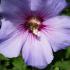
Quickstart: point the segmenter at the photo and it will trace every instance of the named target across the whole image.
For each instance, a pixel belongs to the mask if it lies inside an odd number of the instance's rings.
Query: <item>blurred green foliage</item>
[[[43,70],[70,70],[70,47],[69,47],[64,50],[59,51],[55,53],[54,54],[54,59],[52,63],[48,65],[48,67]],[[0,70],[37,70],[39,69],[32,68],[27,66],[24,62],[22,58],[22,56],[20,56],[16,58],[9,59],[0,54]],[[70,7],[67,8],[63,11],[62,11],[61,15],[65,15],[70,16]],[[70,0],[66,0],[69,2],[70,2]]]

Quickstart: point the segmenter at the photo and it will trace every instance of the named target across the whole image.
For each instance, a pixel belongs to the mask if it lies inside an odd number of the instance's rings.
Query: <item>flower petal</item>
[[[2,8],[0,3],[0,14],[2,12]]]
[[[55,52],[59,50],[63,49],[68,46],[70,46],[70,17],[64,16],[59,16],[48,20],[43,23],[48,26],[46,27],[45,31],[43,30],[46,34],[47,38],[48,37],[53,49]]]
[[[33,38],[35,37],[31,35],[28,36],[26,41],[23,47],[22,52],[23,58],[26,64],[31,66],[36,67],[41,69],[46,67],[46,66],[52,62],[53,58],[52,50],[47,38],[46,36],[45,38],[45,35],[41,33],[40,32],[38,40],[37,38]]]
[[[0,21],[2,22],[0,30],[0,40],[5,38],[9,35],[13,33],[11,32],[15,32],[13,31],[16,30],[13,24],[13,23],[10,22],[10,21],[3,19]]]
[[[9,58],[16,57],[19,55],[23,44],[24,44],[25,40],[27,36],[27,35],[26,31],[23,36],[23,34],[19,32],[15,32],[12,37],[1,43],[0,44],[0,53],[4,55],[4,56]]]
[[[43,15],[47,18],[48,17],[54,16],[58,14],[64,9],[67,4],[65,0],[31,0],[30,6],[31,4],[31,9],[32,11],[36,11],[40,13],[39,14]]]
[[[1,0],[2,14],[3,12],[4,17],[8,18],[6,19],[11,19],[12,20],[17,19],[17,22],[20,18],[20,20],[23,19],[26,13],[28,14],[29,10],[30,12],[29,5],[29,1],[27,0]]]

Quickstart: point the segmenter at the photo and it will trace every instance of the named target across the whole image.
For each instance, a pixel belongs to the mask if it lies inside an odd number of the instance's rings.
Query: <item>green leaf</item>
[[[69,46],[66,50],[66,56],[64,57],[69,58],[70,58],[70,48]]]
[[[59,70],[69,70],[70,68],[70,61],[65,61],[59,62],[61,61],[57,62],[56,62],[54,66],[55,70],[59,68]]]
[[[13,69],[14,70],[26,70],[27,67],[26,66],[24,63],[23,59],[20,57],[13,59],[13,62],[12,62],[14,66]]]
[[[0,60],[8,60],[8,58],[4,57],[1,53],[0,55]]]

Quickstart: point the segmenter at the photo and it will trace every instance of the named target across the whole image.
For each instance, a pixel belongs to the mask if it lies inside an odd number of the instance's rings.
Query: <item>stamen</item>
[[[28,21],[30,22],[28,23],[38,24],[39,26],[40,22],[36,17],[35,19],[34,17]]]
[[[31,32],[34,33],[36,36],[38,34],[38,30],[40,23],[40,22],[37,18],[33,17],[30,19],[29,18],[27,25],[29,30],[33,31]]]
[[[35,36],[39,36],[39,31],[40,33],[41,29],[45,28],[44,27],[42,23],[42,21],[40,21],[40,19],[34,16],[35,17],[28,17],[23,25],[25,31],[27,31]]]

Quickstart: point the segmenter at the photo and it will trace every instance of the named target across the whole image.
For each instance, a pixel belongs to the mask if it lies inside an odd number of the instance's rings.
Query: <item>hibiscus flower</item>
[[[68,46],[70,45],[70,17],[68,16],[63,16],[65,15],[59,16],[59,14],[67,5],[66,1],[64,0],[1,0],[1,5],[0,10],[2,11],[0,11],[3,15],[3,19],[1,20],[2,24],[0,31],[0,53],[4,55],[4,56],[9,58],[18,57],[21,52],[22,54],[22,56],[26,64],[30,66],[42,69],[46,67],[47,65],[51,63],[54,57],[53,54],[53,52],[55,52],[59,50],[64,49]]]

